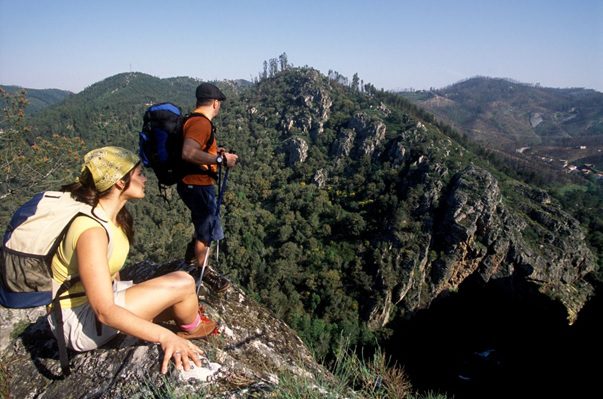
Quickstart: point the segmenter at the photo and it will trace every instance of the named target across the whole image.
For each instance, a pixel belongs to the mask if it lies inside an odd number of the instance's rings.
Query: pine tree
[[[357,73],[354,73],[352,80],[351,87],[354,91],[358,91],[359,89],[359,81],[360,81],[359,77]]]
[[[278,66],[277,59],[275,58],[271,58],[269,61],[269,67],[270,65],[269,74],[270,77],[274,77],[278,72]]]
[[[289,67],[288,62],[287,55],[284,51],[279,57],[281,71],[285,71]]]

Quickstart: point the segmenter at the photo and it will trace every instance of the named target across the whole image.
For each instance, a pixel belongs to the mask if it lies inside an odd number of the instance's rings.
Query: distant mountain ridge
[[[194,91],[200,80],[188,77],[161,78],[138,72],[126,72],[109,77],[90,86],[84,90],[67,98],[62,102],[46,108],[40,113],[33,116],[32,122],[37,132],[48,135],[55,133],[80,136],[85,140],[93,142],[107,142],[128,147],[135,147],[137,143],[137,131],[141,128],[143,111],[151,104],[163,102],[171,102],[182,108],[185,113],[194,109]],[[250,84],[243,80],[222,82],[224,92],[227,97],[232,96],[235,91]],[[98,138],[99,128],[103,133],[103,139]]]
[[[470,138],[478,142],[503,149],[512,149],[525,146],[558,144],[569,139],[591,140],[603,138],[603,94],[594,90],[578,88],[565,89],[547,88],[514,82],[506,79],[474,77],[438,90],[400,93],[405,97],[435,114],[438,118],[455,127]]]
[[[34,114],[47,107],[55,104],[60,103],[73,94],[72,92],[59,89],[33,89],[10,85],[8,86],[4,85],[0,85],[1,88],[9,93],[15,93],[23,89],[26,93],[26,97],[29,103],[26,109],[26,113],[30,115]],[[2,101],[0,98],[0,106],[2,106]]]

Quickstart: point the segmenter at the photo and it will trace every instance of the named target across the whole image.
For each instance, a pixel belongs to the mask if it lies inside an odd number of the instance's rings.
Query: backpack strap
[[[61,285],[52,301],[52,307],[51,314],[54,320],[57,331],[57,342],[59,353],[59,357],[62,374],[65,376],[69,376],[71,371],[67,349],[64,334],[62,311],[60,301],[63,299],[85,296],[84,292],[72,294],[64,295],[73,285],[80,281],[79,276],[76,276],[71,279],[66,281]]]
[[[211,147],[215,141],[215,135],[216,129],[211,120],[206,116],[202,113],[197,112],[193,112],[186,115],[183,124],[183,131],[184,129],[184,124],[190,119],[196,117],[202,117],[208,120],[211,127],[211,131],[210,136],[207,141],[202,151],[208,152]],[[184,166],[183,171],[183,175],[194,174],[208,175],[215,180],[218,180],[218,174],[210,169],[203,169],[196,165],[191,164],[183,160]]]
[[[216,129],[211,120],[206,116],[202,113],[197,112],[193,112],[185,116],[185,120],[184,123],[189,120],[188,119],[195,117],[202,117],[208,120],[210,124],[211,127],[211,131],[209,139],[208,139],[204,148],[203,151],[208,152],[215,140],[215,135]]]
[[[59,353],[59,359],[63,376],[69,376],[71,372],[68,353],[64,335],[62,309],[60,301],[64,299],[75,298],[85,296],[85,292],[74,293],[65,295],[65,293],[77,283],[81,281],[80,277],[77,275],[65,281],[60,285],[51,302],[51,316],[53,317],[57,331],[57,342]],[[91,208],[89,212],[81,212],[75,215],[62,231],[60,236],[54,249],[56,250],[64,238],[69,228],[77,216],[83,216],[89,217],[99,222],[105,230],[109,241],[107,257],[108,259],[112,256],[113,248],[108,220],[103,219],[101,215],[97,215],[96,208]],[[102,334],[102,324],[96,318],[96,329],[99,336]]]

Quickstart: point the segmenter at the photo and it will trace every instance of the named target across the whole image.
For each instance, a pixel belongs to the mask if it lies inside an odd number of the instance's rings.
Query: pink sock
[[[197,328],[201,322],[201,319],[199,314],[197,314],[195,320],[191,323],[190,324],[180,325],[180,328],[185,331],[191,331]]]

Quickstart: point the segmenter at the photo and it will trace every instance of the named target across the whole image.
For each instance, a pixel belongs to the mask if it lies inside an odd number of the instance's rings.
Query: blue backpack
[[[190,173],[205,174],[208,173],[197,166],[184,162],[181,157],[183,141],[183,126],[187,119],[193,117],[206,117],[202,114],[196,113],[184,115],[179,107],[172,103],[166,102],[150,106],[145,112],[143,119],[143,127],[139,134],[139,154],[144,166],[152,169],[158,180],[160,189],[166,186],[170,186],[176,183],[185,175]],[[213,130],[204,151],[207,151],[215,139]]]

